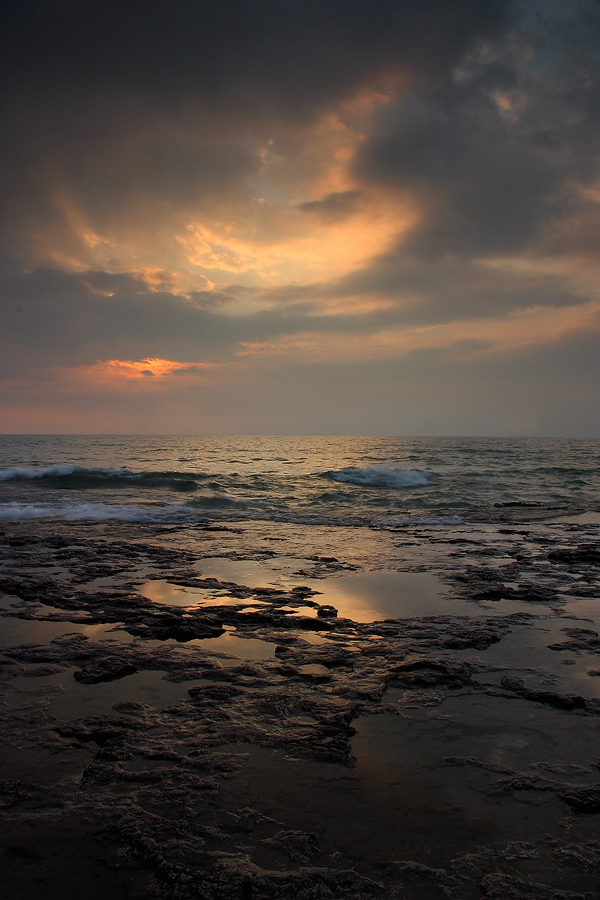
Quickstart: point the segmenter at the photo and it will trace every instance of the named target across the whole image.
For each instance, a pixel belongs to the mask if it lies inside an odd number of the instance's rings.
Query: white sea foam
[[[241,504],[224,503],[204,506],[195,504],[178,505],[164,504],[144,507],[132,504],[122,505],[99,503],[87,503],[65,506],[46,504],[22,504],[14,503],[0,503],[0,521],[19,521],[37,519],[51,519],[67,521],[117,521],[127,523],[183,524],[211,520],[252,520],[277,521],[311,525],[369,525],[368,519],[356,517],[332,518],[320,515],[301,514],[296,511],[281,512],[248,508]]]
[[[165,504],[146,506],[127,504],[86,503],[61,506],[50,504],[34,504],[4,503],[0,505],[0,520],[51,519],[60,519],[70,521],[95,521],[116,520],[126,522],[192,522],[204,518],[209,514],[213,517],[226,513],[233,514],[237,511],[245,510],[246,504],[229,497],[216,496],[204,498],[204,503],[196,503],[183,505]]]
[[[186,505],[191,508],[204,509],[225,509],[230,508],[235,509],[258,508],[262,508],[263,504],[257,501],[244,498],[235,497],[224,492],[211,494],[200,494]]]
[[[328,471],[328,475],[337,482],[348,483],[364,486],[381,487],[407,487],[424,486],[428,484],[431,476],[429,472],[421,470],[411,470],[405,467],[389,465],[377,465],[377,466],[361,468],[357,467],[347,467],[337,471]]]
[[[316,513],[309,514],[291,510],[287,511],[262,510],[258,508],[250,509],[240,502],[234,504],[221,499],[220,503],[203,505],[194,503],[184,505],[174,504],[154,504],[146,506],[127,504],[85,503],[71,505],[0,503],[0,521],[20,521],[36,519],[53,519],[67,521],[116,521],[126,523],[184,524],[210,520],[250,520],[277,521],[305,525],[351,526],[355,527],[368,526],[379,528],[406,526],[452,526],[462,524],[463,520],[460,516],[421,517],[413,515],[405,515],[388,518],[372,519],[355,515],[346,515],[333,518]]]
[[[147,522],[171,520],[175,510],[185,511],[183,507],[155,507],[147,509],[133,505],[121,506],[98,503],[87,503],[62,507],[45,504],[29,504],[5,503],[0,505],[0,520],[53,519],[61,519],[71,521],[81,521],[90,520],[94,521],[117,520],[128,522]]]
[[[18,467],[0,470],[0,481],[21,480],[61,477],[75,474],[80,475],[126,476],[134,478],[137,474],[127,467],[115,468],[86,467],[72,464],[59,464],[39,469],[31,469]]]

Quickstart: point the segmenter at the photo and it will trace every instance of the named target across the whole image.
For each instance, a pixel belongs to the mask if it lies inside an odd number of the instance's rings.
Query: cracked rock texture
[[[0,573],[2,641],[0,648],[2,771],[0,799],[5,897],[11,900],[91,897],[227,900],[366,900],[370,898],[598,899],[600,796],[598,739],[600,724],[597,669],[599,552],[594,525],[543,524],[524,507],[499,508],[495,523],[468,522],[453,532],[418,527],[372,532],[368,559],[397,576],[431,574],[440,581],[435,613],[383,617],[354,621],[339,590],[330,603],[329,586],[354,583],[364,569],[342,529],[322,529],[320,548],[303,546],[298,527],[246,523],[244,528],[89,524],[10,524],[4,540]],[[264,583],[249,585],[202,574],[202,561],[215,558],[264,564]],[[296,560],[295,582],[278,588],[271,576],[284,557]],[[269,535],[278,541],[277,552],[263,545]]]

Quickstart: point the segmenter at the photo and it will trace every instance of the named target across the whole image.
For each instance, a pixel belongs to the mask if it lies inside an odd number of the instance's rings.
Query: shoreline
[[[264,522],[161,527],[118,523],[6,522],[2,575],[2,668],[4,769],[2,795],[9,898],[71,897],[85,889],[89,896],[135,898],[349,898],[522,897],[556,898],[568,890],[596,898],[593,871],[600,861],[597,733],[600,722],[599,563],[598,516],[538,520],[533,509],[506,509],[497,523],[360,531]],[[354,621],[346,612],[361,609],[387,612],[383,621]],[[416,616],[408,602],[422,586],[430,612]],[[389,615],[395,596],[406,597],[404,615]]]

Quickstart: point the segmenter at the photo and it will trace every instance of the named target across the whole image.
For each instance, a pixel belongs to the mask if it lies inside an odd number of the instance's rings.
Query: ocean
[[[596,439],[536,439],[409,437],[254,437],[11,435],[2,437],[0,448],[0,520],[50,519],[178,523],[220,520],[272,520],[310,525],[399,526],[422,520],[424,524],[456,524],[476,509],[480,520],[495,520],[499,508],[522,505],[557,511],[594,511],[600,509],[600,441]]]
[[[285,900],[292,897],[368,900],[498,897],[597,897],[599,842],[598,723],[600,719],[600,440],[575,439],[336,437],[30,436],[3,436],[0,456],[0,857],[6,862],[3,889],[14,900],[81,896],[122,900]]]

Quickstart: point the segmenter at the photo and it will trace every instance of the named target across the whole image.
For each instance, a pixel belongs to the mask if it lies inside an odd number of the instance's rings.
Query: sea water
[[[134,522],[187,523],[217,520],[272,520],[310,525],[397,526],[407,523],[458,525],[467,511],[477,507],[481,521],[502,506],[524,505],[585,512],[600,509],[600,439],[389,437],[243,437],[151,436],[7,435],[0,438],[0,520],[47,518],[88,521],[115,520]]]
[[[170,652],[210,660],[227,671],[219,680],[229,683],[248,660],[261,675],[256,693],[281,690],[287,704],[306,674],[327,675],[327,648],[367,657],[376,689],[405,654],[419,653],[473,666],[474,682],[464,690],[440,689],[423,697],[392,682],[381,697],[380,714],[354,716],[351,749],[357,767],[350,769],[245,741],[243,727],[235,742],[218,748],[244,757],[242,769],[222,783],[219,803],[223,814],[251,806],[282,827],[316,834],[323,852],[313,865],[352,867],[397,885],[396,863],[414,860],[437,882],[440,867],[457,857],[472,865],[491,852],[489,869],[576,891],[592,890],[593,871],[556,867],[550,858],[554,844],[589,848],[598,835],[594,815],[569,816],[569,807],[549,791],[504,792],[499,779],[511,771],[580,783],[597,782],[597,717],[519,698],[499,690],[503,673],[525,678],[530,686],[573,693],[594,702],[600,691],[597,652],[555,651],[575,627],[596,635],[600,629],[597,565],[557,565],[548,559],[550,549],[596,544],[600,519],[600,440],[339,437],[7,436],[0,440],[0,518],[4,518],[7,592],[0,639],[3,648],[32,643],[51,655],[81,634],[98,657],[135,645],[168,671]],[[176,704],[185,711],[191,681],[170,680],[153,667],[98,685],[77,682],[71,666],[46,676],[31,663],[15,678],[7,666],[3,702],[7,716],[3,738],[4,779],[75,785],[95,746],[46,743],[46,727],[92,716],[115,716],[115,701],[135,702],[155,718]],[[270,609],[268,590],[286,591],[295,613],[317,622],[316,604],[331,605],[340,612],[328,630],[296,629],[291,615],[284,628],[313,664],[281,668],[279,629],[238,623],[220,636],[178,644],[174,639],[141,641],[121,623],[85,621],[86,594],[127,597],[156,605],[157,613],[225,612],[228,605]],[[28,841],[44,856],[44,877],[64,890],[59,864],[65,853],[60,822],[33,811],[36,829]],[[489,627],[502,618],[511,628],[487,649],[453,647],[444,637],[448,620]],[[20,597],[20,583],[44,600],[46,581],[64,579],[64,598],[80,597],[75,623],[52,618],[61,611]],[[315,697],[343,713],[356,705],[350,689],[371,684],[342,668],[342,690],[314,683]],[[478,599],[460,588],[495,573],[510,591],[504,598]],[[81,844],[72,871],[111,873],[95,843]],[[270,869],[274,863],[264,842],[255,841],[252,862]],[[144,800],[164,816],[160,791],[147,782]],[[444,881],[418,889],[406,885],[412,896],[425,898],[446,889]],[[530,586],[547,587],[549,601],[527,599]],[[300,585],[311,588],[306,607],[291,594]],[[164,557],[139,554],[139,546],[166,549]],[[23,840],[19,830],[6,832],[12,846]],[[144,762],[139,756],[131,765],[153,767],[159,757]],[[411,644],[412,625],[427,640]],[[385,642],[388,628],[398,636],[396,645]],[[243,668],[239,684],[246,691],[248,669]],[[180,753],[176,725],[172,750]],[[379,621],[372,633],[359,626]],[[316,723],[310,716],[292,728]],[[464,896],[480,893],[465,884]],[[220,807],[212,798],[208,817]],[[63,842],[56,853],[55,832]]]

